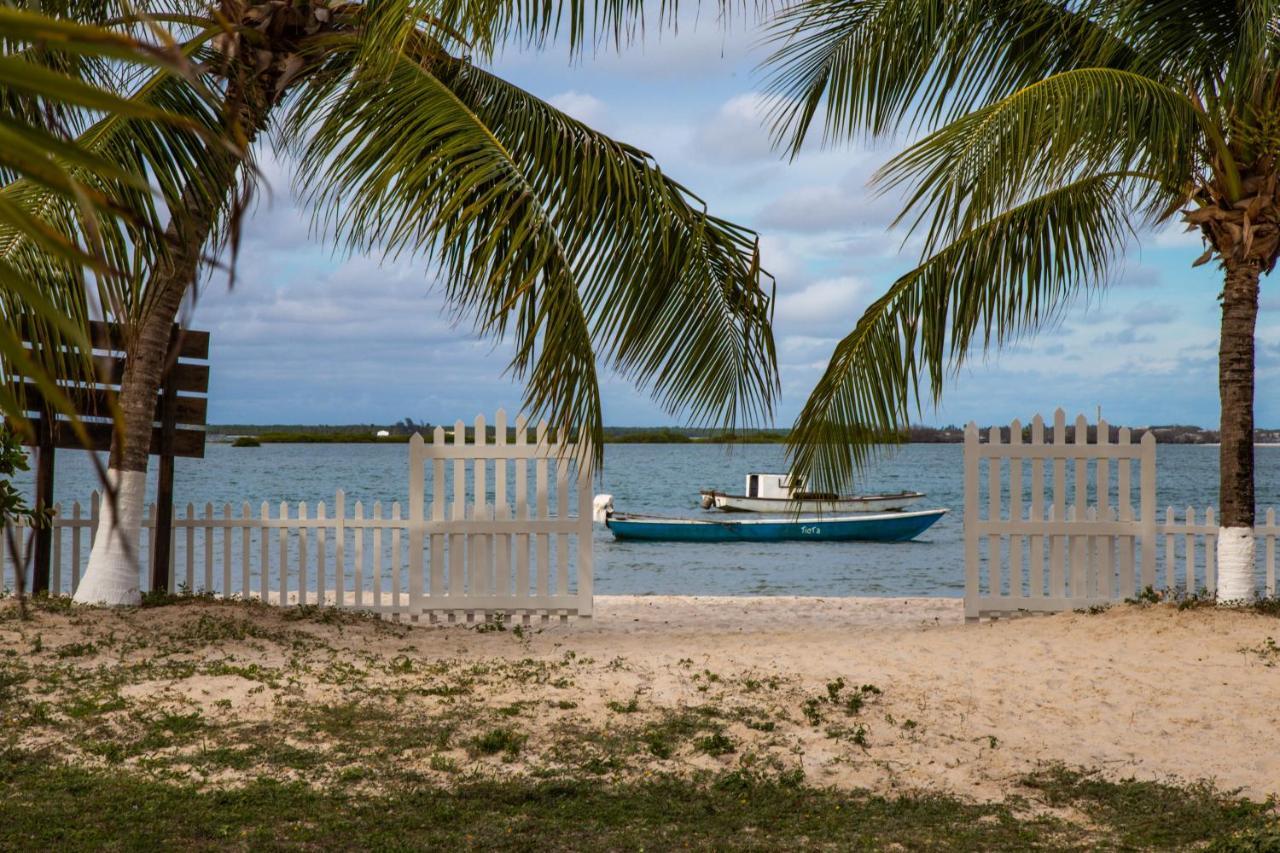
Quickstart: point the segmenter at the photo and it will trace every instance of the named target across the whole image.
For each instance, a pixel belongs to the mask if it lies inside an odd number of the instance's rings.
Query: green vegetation
[[[1156,849],[1273,850],[1280,836],[1273,804],[1253,802],[1205,783],[1169,784],[1118,780],[1076,768],[1052,766],[1003,784],[1004,800],[988,804],[926,791],[841,790],[818,787],[800,757],[814,744],[843,763],[892,760],[896,738],[921,738],[917,723],[881,713],[893,689],[835,672],[815,684],[772,672],[694,669],[691,657],[672,665],[692,691],[678,704],[620,688],[649,678],[633,660],[595,658],[504,632],[454,635],[508,650],[492,657],[439,651],[421,632],[362,614],[312,606],[286,609],[186,595],[155,596],[145,608],[105,611],[68,607],[66,598],[33,598],[33,619],[22,621],[9,601],[0,606],[0,849],[382,849],[463,847],[493,849],[691,849],[1120,850]],[[1266,642],[1240,652],[1270,661],[1275,643]],[[576,687],[603,674],[610,675],[604,688]],[[1002,747],[994,736],[982,734],[983,751]]]
[[[406,443],[410,440],[411,435],[399,435],[379,436],[372,432],[345,432],[323,433],[299,432],[269,432],[258,435],[258,441],[264,444],[289,443],[298,444],[341,443],[387,443],[391,444]],[[426,434],[425,438],[430,442],[430,436]]]
[[[251,436],[241,436],[236,438],[232,444],[233,447],[260,447],[261,443],[258,438]]]
[[[1085,773],[1056,768],[1024,779],[1028,800],[979,805],[940,795],[908,794],[886,797],[805,787],[792,778],[766,778],[738,771],[685,780],[664,776],[637,783],[605,785],[586,779],[463,781],[447,789],[411,779],[377,796],[358,791],[359,778],[323,790],[298,782],[255,781],[241,788],[225,789],[162,781],[141,774],[60,765],[45,755],[0,749],[0,846],[9,849],[261,849],[265,848],[348,849],[463,848],[608,850],[650,848],[722,849],[731,840],[735,849],[896,849],[969,851],[1141,849],[1239,851],[1276,850],[1280,829],[1266,806],[1225,794],[1205,785],[1181,787],[1138,781],[1107,782]],[[1089,826],[1072,824],[1059,816],[1070,809],[1082,814]],[[1055,808],[1054,814],[1027,808],[1031,799]],[[441,772],[456,773],[452,760],[435,762]]]

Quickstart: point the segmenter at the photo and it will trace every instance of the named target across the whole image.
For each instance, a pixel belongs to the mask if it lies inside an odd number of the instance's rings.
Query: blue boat
[[[724,519],[688,519],[614,513],[609,511],[603,521],[618,540],[634,540],[688,542],[730,542],[739,541],[762,542],[793,541],[864,541],[895,542],[913,539],[931,526],[947,513],[946,509],[827,517]]]

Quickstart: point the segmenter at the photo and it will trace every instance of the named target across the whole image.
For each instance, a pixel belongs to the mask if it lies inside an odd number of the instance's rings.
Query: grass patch
[[[806,787],[793,776],[771,777],[739,770],[694,781],[665,777],[623,785],[560,779],[465,783],[446,789],[420,783],[405,784],[385,794],[355,796],[340,784],[332,789],[260,780],[238,789],[220,790],[152,779],[127,771],[63,767],[39,755],[11,750],[0,752],[0,847],[7,849],[375,849],[436,848],[617,850],[622,849],[881,849],[975,851],[1160,849],[1269,850],[1280,832],[1268,808],[1201,785],[1184,787],[1138,782],[1106,782],[1089,774],[1057,769],[1025,780],[1036,795],[1055,805],[1081,810],[1092,822],[1086,829],[1057,817],[1016,810],[1015,804],[977,804],[939,795],[908,794],[889,797]],[[441,761],[438,769],[451,773],[452,763]]]
[[[513,758],[518,755],[528,736],[508,727],[495,727],[471,739],[469,745],[473,752],[480,755],[494,755],[501,753],[509,758]]]

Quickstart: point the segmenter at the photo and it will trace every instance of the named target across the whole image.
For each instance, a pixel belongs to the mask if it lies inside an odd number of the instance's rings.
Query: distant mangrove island
[[[243,448],[263,444],[406,443],[414,433],[421,433],[428,442],[432,440],[435,424],[406,419],[392,424],[314,425],[280,424],[263,425],[243,424],[211,425],[208,429],[212,440],[232,443]],[[783,444],[788,440],[789,430],[756,429],[732,431],[664,426],[660,427],[605,427],[605,442],[613,444]],[[1190,425],[1163,425],[1131,428],[1135,439],[1148,431],[1154,432],[1159,443],[1166,444],[1216,444],[1219,439],[1218,432]],[[963,442],[963,428],[955,425],[941,427],[913,426],[898,438],[903,443],[958,444]],[[1258,444],[1280,444],[1280,429],[1257,429],[1255,439]],[[454,442],[454,427],[445,427],[446,443]],[[496,442],[495,428],[487,427],[486,442]],[[1067,425],[1067,441],[1074,441],[1074,425]],[[507,442],[515,441],[515,428],[508,428]],[[1115,441],[1121,427],[1112,425],[1111,440]],[[466,441],[474,440],[474,429],[467,427]],[[1008,441],[1008,427],[999,427],[1004,441]],[[1091,425],[1088,440],[1096,440],[1096,429]],[[1029,441],[1031,427],[1023,426],[1024,438]],[[534,440],[531,429],[527,440]]]

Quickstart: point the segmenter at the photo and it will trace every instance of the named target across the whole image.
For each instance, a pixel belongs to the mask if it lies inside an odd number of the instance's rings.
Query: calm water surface
[[[919,540],[908,543],[736,543],[705,545],[669,543],[616,542],[601,526],[596,531],[596,590],[601,593],[762,595],[959,595],[963,594],[962,505],[962,445],[911,445],[901,448],[871,471],[863,485],[866,491],[921,490],[930,495],[920,507],[948,507],[953,510]],[[256,509],[261,502],[332,501],[336,488],[345,489],[348,503],[407,500],[407,447],[403,445],[268,445],[258,448],[233,448],[225,444],[209,444],[204,460],[179,459],[176,466],[175,494],[178,505],[248,501]],[[785,470],[781,445],[718,445],[607,445],[602,490],[612,494],[619,511],[697,515],[701,487],[740,492],[747,472]],[[1216,503],[1217,447],[1171,445],[1158,447],[1159,505],[1207,507]],[[65,451],[58,456],[57,498],[65,503],[87,497],[97,483],[86,453]],[[1258,506],[1280,506],[1280,447],[1262,447],[1257,450]],[[29,489],[30,476],[20,481]]]

